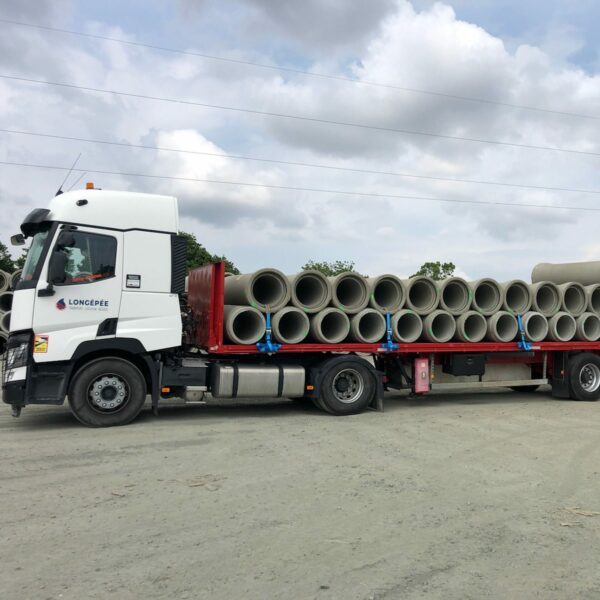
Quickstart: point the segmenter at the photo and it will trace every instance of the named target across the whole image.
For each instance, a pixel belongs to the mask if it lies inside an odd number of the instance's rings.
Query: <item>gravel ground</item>
[[[157,419],[146,410],[132,426],[103,430],[86,429],[77,424],[65,407],[28,407],[19,419],[12,419],[8,407],[0,405],[1,552],[0,597],[4,599],[235,599],[371,599],[600,598],[600,507],[600,404],[553,400],[547,393],[528,394],[497,391],[474,394],[437,394],[417,400],[396,394],[387,396],[386,411],[336,419],[298,402],[253,406],[165,406]]]

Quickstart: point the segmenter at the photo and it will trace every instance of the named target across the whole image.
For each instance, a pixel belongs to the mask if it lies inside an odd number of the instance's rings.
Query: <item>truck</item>
[[[221,262],[191,270],[186,294],[186,239],[179,235],[177,199],[171,196],[103,190],[88,184],[85,189],[56,194],[47,207],[33,210],[21,223],[21,231],[10,239],[16,246],[31,240],[21,279],[14,293],[10,332],[3,360],[3,400],[17,417],[26,405],[62,405],[66,398],[73,415],[84,425],[94,427],[125,425],[135,419],[150,396],[153,413],[158,414],[159,403],[173,397],[197,403],[209,392],[216,401],[264,397],[311,401],[319,408],[333,415],[357,414],[369,409],[383,411],[385,390],[404,389],[418,397],[435,390],[476,390],[501,386],[530,392],[549,383],[553,397],[596,401],[600,396],[600,342],[571,341],[530,343],[524,336],[511,343],[394,343],[389,332],[385,343],[324,343],[273,344],[269,338],[256,345],[226,344],[223,328],[225,266]]]

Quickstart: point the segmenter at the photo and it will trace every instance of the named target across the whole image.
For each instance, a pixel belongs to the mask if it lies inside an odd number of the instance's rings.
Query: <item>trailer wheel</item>
[[[117,358],[94,360],[77,371],[71,383],[68,396],[70,408],[75,417],[83,424],[90,427],[103,427],[124,425],[132,421],[139,413],[146,399],[146,383],[144,377],[136,366],[126,360]]]
[[[328,412],[335,415],[347,415],[359,413],[365,410],[371,402],[376,390],[376,382],[375,377],[369,365],[362,360],[342,360],[334,360],[330,367],[325,370],[322,377],[320,387],[320,396],[317,403]]]
[[[568,374],[569,372],[569,384],[571,392],[571,398],[583,401],[597,401],[600,397],[600,357],[594,354],[588,353],[582,353],[572,358],[569,363]]]

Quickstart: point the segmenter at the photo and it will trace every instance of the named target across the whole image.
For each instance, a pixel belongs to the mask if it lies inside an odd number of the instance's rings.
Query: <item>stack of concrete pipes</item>
[[[0,269],[0,355],[4,352],[10,328],[10,318],[12,306],[13,294],[13,290],[20,279],[21,273],[20,269],[11,275]]]
[[[521,314],[525,337],[532,342],[577,340],[592,341],[600,340],[600,263],[598,263],[598,280],[585,285],[571,280],[555,284],[550,277],[529,284],[519,279],[501,283],[489,278],[468,282],[456,276],[439,282],[422,275],[403,280],[391,274],[366,278],[350,271],[329,279],[313,269],[289,277],[274,269],[262,269],[253,273],[226,277],[224,319],[226,341],[235,344],[254,344],[264,339],[266,328],[266,313],[271,313],[272,340],[284,344],[313,343],[339,344],[343,342],[370,343],[385,342],[387,334],[386,313],[390,314],[393,339],[397,343],[430,342],[511,342],[520,337],[517,316]]]

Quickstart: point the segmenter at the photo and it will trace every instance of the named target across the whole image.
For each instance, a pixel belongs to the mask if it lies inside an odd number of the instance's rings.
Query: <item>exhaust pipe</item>
[[[242,306],[224,305],[224,315],[225,331],[228,341],[235,344],[250,345],[255,344],[261,340],[265,334],[266,330],[266,324],[264,315],[258,309],[247,306]]]
[[[562,284],[572,282],[576,282],[585,286],[594,284],[600,282],[600,261],[586,261],[588,262],[565,263],[560,264],[544,263],[537,264],[533,269],[532,274],[532,283],[548,281],[558,284]]]
[[[476,311],[469,311],[457,317],[456,322],[456,338],[463,342],[472,342],[474,343],[482,341],[485,337],[487,332],[487,322],[485,317],[480,313]]]
[[[472,293],[472,305],[473,309],[486,316],[490,316],[501,309],[503,301],[503,295],[500,286],[496,280],[489,278],[484,278],[469,283]]]
[[[4,292],[5,291],[9,288],[10,284],[11,277],[9,274],[2,270],[0,270],[0,292]]]
[[[587,312],[600,313],[600,284],[593,284],[585,287],[587,302]]]
[[[507,343],[513,341],[517,336],[519,329],[516,317],[512,314],[506,311],[500,311],[487,318],[487,329],[486,336],[488,340],[501,343]]]
[[[597,341],[600,337],[600,317],[593,313],[586,312],[576,318],[576,339],[584,341]]]
[[[351,318],[351,337],[354,341],[362,343],[376,343],[382,340],[386,333],[387,326],[386,319],[382,313],[372,308],[367,308],[362,311]]]
[[[310,330],[311,336],[318,342],[328,344],[335,344],[340,343],[346,339],[350,332],[350,321],[348,317],[344,312],[336,308],[330,307],[323,310],[311,317]]]
[[[471,304],[471,292],[466,281],[461,278],[456,277],[452,277],[437,283],[439,294],[439,304],[441,308],[454,315],[458,315],[466,313],[469,309]]]
[[[2,331],[8,334],[10,331],[10,324],[11,312],[9,311],[4,313],[3,313],[0,318],[0,331]]]
[[[557,285],[548,281],[531,284],[532,300],[532,308],[546,317],[550,317],[559,312],[561,305],[561,296],[560,291]]]
[[[389,274],[366,280],[370,290],[370,306],[382,313],[393,313],[398,311],[404,306],[405,300],[405,291],[403,283],[398,277]]]
[[[0,312],[7,312],[12,309],[13,297],[13,292],[5,292],[0,294]]]
[[[275,269],[265,268],[250,274],[227,276],[224,281],[225,299],[225,305],[249,305],[263,312],[276,312],[288,303],[291,295],[288,280],[283,273]]]
[[[575,336],[577,331],[577,327],[575,319],[572,315],[566,312],[560,312],[549,319],[549,327],[548,338],[553,341],[560,342],[564,342],[572,340]]]
[[[14,290],[19,282],[21,278],[22,274],[22,270],[20,269],[12,273],[11,278],[11,288]]]
[[[561,295],[561,309],[571,314],[576,317],[579,316],[585,312],[587,305],[587,298],[584,286],[578,283],[572,282],[558,285]]]
[[[403,281],[406,289],[406,306],[415,312],[420,315],[425,315],[435,310],[439,302],[439,292],[434,280],[426,276],[415,276]]]
[[[524,314],[530,310],[532,303],[532,295],[529,287],[527,283],[521,280],[512,280],[500,284],[503,295],[503,307],[505,311],[514,314]]]
[[[332,305],[348,314],[355,314],[366,308],[369,302],[369,292],[366,280],[362,275],[352,272],[345,272],[331,279],[332,285]]]
[[[412,343],[418,340],[422,333],[423,329],[423,323],[421,317],[413,311],[409,309],[404,309],[394,314],[391,319],[392,328],[394,341],[401,343]]]
[[[531,311],[522,316],[522,321],[525,334],[528,339],[533,342],[538,342],[542,341],[547,337],[549,328],[547,319],[542,313]]]
[[[428,341],[438,343],[444,343],[449,341],[454,337],[456,330],[456,324],[455,320],[451,314],[443,310],[436,310],[424,318],[423,327],[423,335]]]
[[[310,323],[307,314],[302,310],[298,308],[289,306],[282,309],[273,315],[271,322],[272,334],[275,341],[284,344],[297,344],[303,341],[309,335]]]
[[[288,277],[291,293],[291,301],[293,305],[307,313],[315,313],[327,307],[332,299],[332,289],[331,284],[325,275],[318,271],[314,270],[307,270],[300,273]]]

